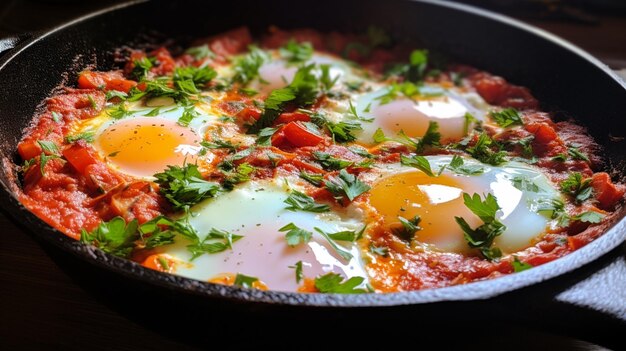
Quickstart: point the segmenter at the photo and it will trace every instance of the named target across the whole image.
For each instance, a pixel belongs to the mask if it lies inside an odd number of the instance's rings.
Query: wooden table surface
[[[80,278],[74,278],[58,265],[42,247],[4,213],[0,213],[0,226],[2,234],[0,245],[0,350],[38,349],[45,350],[88,349],[92,350],[197,349],[214,347],[214,345],[191,345],[183,338],[164,335],[160,329],[152,328],[150,323],[143,323],[130,311],[121,311],[115,305],[117,300],[108,298],[87,288]],[[616,68],[626,68],[626,16],[600,15],[600,25],[590,26],[571,23],[530,20],[530,22],[570,40]],[[111,4],[117,1],[73,3],[71,9],[61,7],[57,2],[9,1],[0,6],[0,35],[9,35],[19,32],[45,28],[97,7]],[[531,348],[540,350],[559,349],[589,349],[593,347],[581,341],[550,335],[546,332],[528,332],[527,337],[510,344],[510,340],[516,338],[516,332],[503,330],[501,335],[488,343],[484,341],[472,344],[477,348],[490,349],[509,348],[518,349]],[[276,336],[277,340],[284,331],[277,331]],[[180,323],[190,323],[183,316]],[[299,348],[310,348],[303,345]],[[30,22],[23,19],[30,18]]]

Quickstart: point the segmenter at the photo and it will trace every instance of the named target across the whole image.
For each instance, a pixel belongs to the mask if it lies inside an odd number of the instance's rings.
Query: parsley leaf
[[[500,111],[490,111],[489,115],[500,127],[505,128],[515,125],[523,125],[523,122],[519,113],[516,109],[512,108],[506,108]]]
[[[60,152],[57,145],[52,141],[37,140],[38,145],[41,147],[42,151],[46,153],[47,154],[58,155],[61,153]]]
[[[323,174],[309,173],[302,171],[301,171],[299,175],[299,177],[305,180],[313,185],[318,187],[322,185],[323,179]]]
[[[350,142],[356,140],[356,137],[353,133],[353,131],[362,130],[361,126],[358,122],[354,121],[343,121],[335,123],[328,120],[320,114],[312,114],[311,119],[313,123],[321,128],[327,128],[334,142]]]
[[[312,152],[312,154],[316,161],[326,170],[338,170],[343,169],[350,166],[354,164],[352,161],[337,158],[327,153],[322,152],[318,151]]]
[[[574,220],[582,222],[595,224],[600,223],[605,216],[604,214],[598,212],[592,211],[587,211],[571,217],[572,220]]]
[[[184,108],[183,112],[181,116],[178,120],[177,123],[180,125],[187,127],[191,122],[194,119],[200,115],[196,110],[194,106],[192,105]]]
[[[154,174],[155,181],[160,187],[160,191],[174,206],[175,210],[185,209],[209,197],[214,197],[219,189],[219,184],[204,180],[196,165],[188,164],[182,167],[169,165],[167,170],[161,173]]]
[[[477,141],[474,146],[466,149],[467,152],[473,157],[483,163],[494,165],[499,165],[506,161],[505,160],[506,152],[499,149],[500,145],[493,140],[486,134],[482,133],[479,137]],[[498,148],[498,151],[493,151],[492,147]]]
[[[297,190],[293,190],[289,196],[284,202],[289,205],[286,209],[292,211],[300,210],[303,211],[319,213],[324,212],[328,212],[331,207],[325,204],[317,204],[313,198]]]
[[[271,139],[278,129],[279,128],[271,128],[267,127],[269,128],[264,128],[259,131],[258,136],[256,140],[256,144],[260,146],[270,146],[271,144]]]
[[[152,57],[153,58],[143,57],[137,60],[133,60],[133,68],[129,75],[130,78],[134,80],[139,81],[143,80],[147,75],[150,70],[156,62],[156,58]]]
[[[360,233],[356,233],[352,235],[348,234],[348,232],[328,233],[317,227],[313,228],[319,233],[327,240],[329,244],[341,257],[347,261],[350,261],[353,257],[353,255],[335,242],[335,240],[345,241],[353,241],[362,235],[362,230]],[[353,240],[344,240],[346,239],[355,239]],[[334,240],[333,236],[336,238]]]
[[[406,81],[416,83],[424,79],[426,75],[426,70],[428,63],[428,50],[413,50],[410,55],[408,64],[400,64],[393,67],[387,74],[394,75],[399,75],[404,77]]]
[[[278,230],[281,232],[286,232],[285,238],[287,243],[290,247],[294,247],[302,243],[306,243],[310,241],[312,237],[313,233],[305,230],[298,227],[293,223],[289,223]]]
[[[102,222],[92,232],[88,232],[84,229],[81,230],[81,242],[93,244],[105,252],[122,257],[129,257],[134,247],[134,243],[139,237],[138,230],[138,223],[136,219],[127,224],[123,218],[118,216],[107,222]]]
[[[516,176],[518,177],[514,177],[511,181],[513,186],[519,190],[524,191],[535,192],[535,193],[540,191],[540,190],[539,186],[532,181],[526,178],[521,176]]]
[[[568,149],[568,154],[572,159],[577,160],[581,160],[586,162],[590,162],[588,156],[581,152],[577,146],[571,145]]]
[[[376,246],[372,244],[370,244],[369,249],[370,253],[378,255],[384,257],[388,256],[389,252],[389,248],[384,246]]]
[[[185,91],[191,94],[197,93],[199,92],[198,88],[204,88],[211,80],[217,76],[217,72],[209,66],[201,67],[201,68],[193,66],[187,66],[185,67],[180,67],[175,69],[173,75],[173,81],[179,90]]]
[[[192,56],[197,60],[199,60],[205,58],[214,58],[216,54],[212,52],[206,43],[205,45],[198,46],[194,47],[191,47],[184,52]]]
[[[447,168],[458,174],[465,175],[476,175],[484,173],[485,169],[484,167],[477,165],[465,165],[463,158],[458,155],[454,155],[450,163]]]
[[[394,228],[393,231],[394,234],[405,242],[410,243],[413,239],[416,232],[423,229],[419,225],[421,221],[420,217],[416,215],[413,218],[409,219],[399,216],[398,218],[401,224],[401,228]]]
[[[295,270],[295,275],[296,283],[300,283],[304,277],[303,272],[303,263],[302,261],[298,261],[292,266],[287,267]]]
[[[232,79],[235,82],[245,85],[254,79],[259,76],[259,69],[265,62],[269,60],[267,53],[255,46],[249,46],[249,53],[234,60],[233,67],[235,74]]]
[[[212,254],[219,253],[232,248],[232,244],[242,238],[242,236],[233,234],[223,230],[212,228],[211,230],[201,242],[198,238],[192,239],[193,243],[187,246],[187,248],[192,254],[191,260],[193,260],[205,253]]]
[[[496,219],[496,213],[500,208],[492,194],[488,194],[483,201],[477,193],[472,196],[466,193],[462,193],[465,205],[469,209],[485,223],[475,229],[471,228],[464,218],[455,216],[456,221],[463,231],[465,239],[471,248],[478,248],[484,257],[489,260],[493,260],[499,258],[502,254],[498,248],[492,246],[496,237],[500,235],[506,230],[506,226]]]
[[[336,83],[340,77],[340,75],[335,76],[335,78],[332,78],[330,71],[331,65],[329,64],[322,64],[318,67],[320,67],[321,73],[320,79],[320,83],[324,91],[325,92],[329,92]]]
[[[233,285],[245,288],[252,288],[254,284],[254,283],[259,281],[259,279],[255,277],[245,275],[238,273],[235,278]]]
[[[344,196],[348,198],[351,202],[358,196],[370,190],[370,186],[360,181],[356,176],[349,173],[344,169],[342,169],[337,176],[324,181],[325,188],[334,195],[336,199],[340,199]]]
[[[410,166],[419,169],[427,175],[431,177],[435,176],[432,171],[429,161],[423,156],[417,155],[412,156],[414,157],[408,157],[401,154],[401,164],[405,166]]]
[[[68,143],[73,143],[79,140],[84,140],[89,143],[92,143],[95,139],[95,133],[91,131],[87,131],[87,132],[80,133],[75,135],[67,135],[65,138],[65,142]]]
[[[226,141],[217,139],[210,141],[204,141],[200,142],[200,145],[205,148],[210,149],[225,149],[229,151],[229,152],[233,152],[237,151],[238,145],[233,145],[230,141]]]
[[[362,293],[366,293],[367,290],[356,288],[364,282],[364,277],[353,277],[344,281],[344,279],[338,274],[332,272],[315,278],[315,287],[322,293],[354,294]]]
[[[225,171],[221,172],[225,175],[223,182],[223,187],[230,190],[234,188],[234,185],[250,180],[250,176],[257,168],[245,162],[236,166],[233,171]]]
[[[402,129],[395,138],[387,138],[381,128],[378,128],[373,135],[374,142],[379,143],[387,141],[394,141],[413,148],[419,153],[424,151],[426,147],[430,146],[434,147],[439,146],[441,135],[438,131],[438,123],[431,121],[425,134],[420,138],[413,138],[406,135]]]
[[[513,261],[511,262],[514,272],[520,272],[533,268],[533,266],[531,264],[523,262],[521,262],[517,256],[513,256]]]
[[[292,39],[284,46],[279,49],[280,54],[287,62],[292,63],[303,63],[307,61],[312,58],[313,52],[313,45],[309,42],[305,42],[299,43]]]
[[[593,189],[591,186],[591,177],[583,180],[582,175],[580,172],[569,173],[568,179],[563,180],[560,184],[561,193],[562,192],[571,196],[574,197],[576,203],[579,204],[583,202],[591,197],[593,193]]]

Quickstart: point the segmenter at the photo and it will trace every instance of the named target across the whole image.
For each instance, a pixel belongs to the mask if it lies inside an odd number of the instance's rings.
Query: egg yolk
[[[411,171],[390,176],[380,180],[371,188],[370,203],[383,218],[385,228],[392,232],[402,227],[399,216],[409,220],[418,215],[421,220],[418,225],[422,228],[415,233],[415,239],[420,242],[429,244],[443,251],[464,253],[470,250],[463,238],[463,234],[454,218],[456,216],[464,217],[471,226],[479,225],[480,220],[469,211],[464,204],[462,196],[463,190],[459,183],[449,176],[443,175],[436,177],[430,177],[420,171]]]
[[[169,165],[183,165],[185,161],[189,163],[195,160],[193,154],[197,152],[199,139],[195,132],[189,128],[181,126],[173,121],[156,117],[138,117],[122,120],[113,124],[100,134],[96,145],[112,164],[125,173],[137,176],[151,176],[164,170]]]

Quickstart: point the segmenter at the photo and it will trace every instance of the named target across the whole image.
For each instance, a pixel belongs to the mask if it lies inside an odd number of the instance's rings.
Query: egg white
[[[174,245],[165,246],[161,248],[163,252],[189,263],[177,266],[176,274],[205,281],[210,280],[222,274],[242,274],[257,277],[272,290],[287,291],[297,291],[300,284],[296,282],[294,268],[289,268],[299,261],[303,261],[303,273],[305,278],[312,278],[330,272],[334,272],[346,277],[358,276],[367,278],[361,260],[360,248],[354,243],[336,242],[354,256],[349,262],[345,260],[335,252],[324,238],[313,229],[317,227],[327,232],[334,232],[346,230],[360,230],[363,226],[356,212],[340,212],[316,213],[286,210],[284,201],[289,195],[289,189],[275,180],[248,182],[227,193],[223,193],[216,198],[207,200],[192,208],[193,215],[190,219],[191,224],[203,238],[212,228],[225,230],[244,237],[234,243],[231,250],[215,254],[205,254],[190,262],[191,255],[185,246],[189,244],[185,239],[178,239]],[[278,230],[289,223],[293,223],[299,227],[314,233],[310,242],[289,248],[285,239],[285,233]]]

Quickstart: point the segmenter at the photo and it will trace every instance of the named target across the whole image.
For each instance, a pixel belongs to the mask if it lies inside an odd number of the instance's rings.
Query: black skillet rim
[[[220,285],[154,271],[131,261],[107,254],[92,246],[83,244],[68,237],[48,225],[22,206],[13,193],[10,186],[2,182],[1,205],[14,221],[24,225],[28,233],[93,265],[142,282],[162,287],[178,293],[243,302],[250,302],[282,305],[322,307],[361,307],[410,305],[449,301],[465,301],[479,299],[486,299],[548,280],[577,269],[599,258],[621,244],[626,238],[626,218],[622,218],[615,223],[600,237],[584,247],[564,257],[526,271],[489,280],[442,288],[399,293],[346,295],[334,294],[308,294],[248,289]],[[554,35],[537,28],[499,14],[467,5],[433,0],[412,0],[446,8],[473,16],[480,16],[533,34],[583,59],[608,75],[626,90],[626,84],[602,63],[586,52],[572,44]],[[4,69],[7,63],[18,58],[28,47],[52,34],[79,23],[93,19],[103,14],[146,2],[148,0],[139,0],[116,5],[81,17],[59,26],[21,44],[0,60],[0,70]]]

